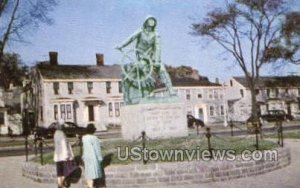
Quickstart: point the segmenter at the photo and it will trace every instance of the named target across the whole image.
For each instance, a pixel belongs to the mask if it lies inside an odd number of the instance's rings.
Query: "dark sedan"
[[[86,132],[86,127],[80,127],[76,124],[72,122],[66,122],[64,123],[64,127],[63,129],[67,137],[73,137],[77,134],[82,134]],[[35,129],[35,133],[38,136],[46,138],[52,138],[55,132],[57,126],[57,122],[54,122],[50,124],[48,128],[40,127],[36,127]]]
[[[194,124],[196,126],[199,126],[204,127],[205,125],[203,121],[194,117],[194,116],[188,114],[187,117],[187,121],[189,129],[190,128],[194,128]]]
[[[293,116],[290,115],[285,113],[285,111],[281,110],[270,110],[265,114],[261,115],[261,117],[264,121],[273,122],[278,121],[282,121],[289,120],[287,121],[293,120]]]

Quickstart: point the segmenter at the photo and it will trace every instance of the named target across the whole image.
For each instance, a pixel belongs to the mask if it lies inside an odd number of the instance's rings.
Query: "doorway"
[[[198,108],[198,118],[202,120],[203,121],[204,120],[203,109],[204,108]]]
[[[95,120],[94,115],[94,106],[92,105],[88,105],[88,111],[89,121],[94,121]]]

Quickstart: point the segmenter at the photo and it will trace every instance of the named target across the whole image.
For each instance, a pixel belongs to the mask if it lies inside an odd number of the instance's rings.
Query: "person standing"
[[[87,180],[87,184],[88,188],[93,188],[94,186],[94,181],[97,179],[101,178],[103,175],[101,164],[103,159],[101,152],[100,143],[98,138],[94,135],[93,135],[96,129],[94,125],[95,124],[89,124],[87,127],[87,134],[86,134],[82,137],[83,149],[83,154],[82,158],[84,163],[85,179]]]
[[[54,154],[54,160],[56,163],[57,174],[57,178],[58,188],[65,188],[64,183],[63,183],[65,178],[64,174],[67,163],[67,161],[72,160],[73,160],[74,156],[71,147],[68,142],[65,134],[63,131],[64,126],[64,122],[63,120],[59,120],[57,124],[57,127],[54,136],[54,149],[55,147]]]
[[[131,68],[127,65],[127,69],[125,66],[124,70],[129,69],[132,70],[127,70],[131,75],[135,72],[140,73],[137,75],[137,79],[143,79],[143,75],[147,75],[153,66],[153,72],[160,77],[160,81],[164,84],[170,96],[175,96],[176,94],[173,88],[170,76],[165,67],[161,61],[160,40],[160,36],[156,30],[157,22],[156,18],[152,16],[148,16],[144,22],[141,29],[139,29],[135,32],[127,39],[120,45],[116,46],[116,49],[121,51],[128,46],[133,43],[135,44],[136,60],[139,64],[140,71],[134,71],[135,67]],[[145,86],[138,86],[138,88],[144,88],[144,90],[148,90],[149,94],[154,90],[155,86],[155,77],[152,77],[145,80]],[[131,100],[128,88],[124,87],[124,99],[126,103],[130,103]],[[125,76],[123,81],[126,86],[128,85],[132,86],[133,85],[130,81],[128,76]]]

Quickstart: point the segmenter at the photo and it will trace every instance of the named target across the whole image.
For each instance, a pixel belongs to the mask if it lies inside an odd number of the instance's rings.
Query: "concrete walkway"
[[[222,182],[209,183],[197,185],[186,185],[181,187],[194,188],[254,188],[296,188],[300,187],[300,140],[285,140],[285,145],[291,149],[292,161],[289,166],[266,174],[244,178],[236,179],[228,181]],[[34,182],[31,180],[23,177],[21,169],[25,158],[24,156],[20,157],[10,157],[0,158],[0,180],[1,188],[51,188],[58,187],[54,184],[42,184]],[[72,188],[79,188],[84,186],[77,184],[79,185],[73,185]]]
[[[289,140],[285,139],[285,146],[289,147],[291,151],[291,164],[284,168],[270,172],[265,174],[243,178],[222,182],[207,183],[199,185],[186,185],[181,187],[188,188],[299,188],[300,186],[300,140]]]

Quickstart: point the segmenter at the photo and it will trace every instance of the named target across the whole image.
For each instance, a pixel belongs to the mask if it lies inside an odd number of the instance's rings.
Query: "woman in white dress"
[[[55,150],[54,151],[54,160],[56,163],[57,175],[57,179],[58,187],[61,188],[65,188],[65,186],[63,184],[65,178],[64,173],[66,166],[66,161],[71,160],[73,160],[74,156],[71,148],[66,138],[66,136],[64,132],[63,131],[64,126],[64,122],[63,120],[59,120],[57,124],[57,128],[54,135],[54,146]]]

